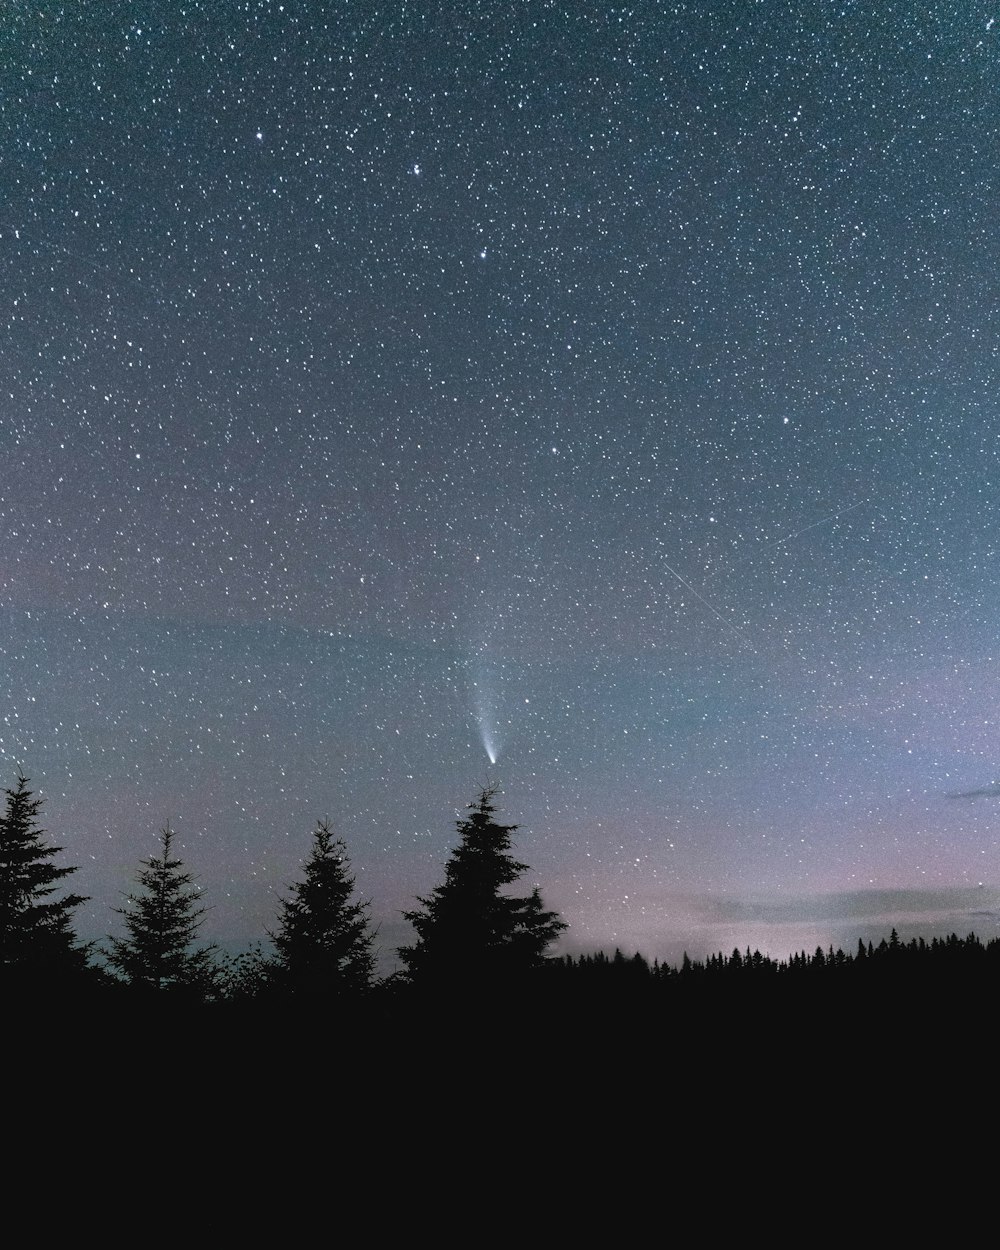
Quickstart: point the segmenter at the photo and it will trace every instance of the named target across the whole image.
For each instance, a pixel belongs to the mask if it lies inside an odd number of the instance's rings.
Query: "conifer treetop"
[[[126,895],[125,906],[114,910],[123,917],[127,936],[123,938],[109,937],[108,964],[131,985],[159,989],[207,990],[211,981],[214,947],[190,950],[207,910],[200,905],[201,891],[193,885],[194,877],[172,853],[174,834],[168,823],[160,832],[162,854],[144,860],[136,879],[145,893]]]
[[[467,809],[469,814],[456,822],[460,838],[445,867],[445,881],[427,896],[419,898],[420,908],[402,913],[417,932],[417,942],[398,951],[411,979],[427,977],[471,981],[520,974],[543,963],[546,949],[567,926],[554,912],[546,911],[537,887],[526,897],[515,897],[505,891],[529,869],[512,855],[512,835],[517,827],[495,821],[497,786],[487,783]]]
[[[310,854],[304,865],[304,880],[289,886],[289,896],[281,900],[278,929],[270,934],[277,953],[278,983],[294,994],[317,997],[362,991],[370,986],[374,970],[373,933],[368,924],[369,901],[353,901],[355,886],[344,841],[335,835],[327,820],[317,822]]]
[[[4,969],[41,972],[78,971],[86,965],[87,948],[78,944],[70,926],[70,913],[88,899],[71,892],[58,898],[53,897],[62,881],[76,871],[76,867],[58,866],[50,860],[64,848],[45,845],[37,817],[43,801],[29,789],[29,779],[19,771],[15,787],[4,788],[5,807],[0,819],[0,958]]]

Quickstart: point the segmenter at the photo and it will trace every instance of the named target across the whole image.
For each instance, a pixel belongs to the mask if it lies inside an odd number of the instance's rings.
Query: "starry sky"
[[[0,754],[8,783],[21,767],[45,797],[45,824],[90,900],[77,914],[81,936],[100,937],[168,820],[210,906],[204,934],[232,946],[262,937],[323,816],[343,835],[387,959],[410,932],[399,912],[440,881],[458,814],[490,773],[533,883],[570,924],[560,950],[627,949],[671,959],[751,943],[774,954],[900,932],[997,932],[999,922],[1000,282],[995,218],[1000,196],[1000,10],[994,0],[617,3],[151,0],[71,3],[7,3],[0,14],[0,180]]]

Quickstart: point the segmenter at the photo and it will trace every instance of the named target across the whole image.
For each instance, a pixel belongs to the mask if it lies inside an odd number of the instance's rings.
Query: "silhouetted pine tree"
[[[367,918],[368,902],[351,902],[355,887],[343,840],[335,837],[327,822],[319,822],[313,836],[313,848],[304,868],[305,881],[290,886],[291,897],[282,900],[278,929],[271,936],[277,952],[275,982],[279,987],[297,995],[318,998],[362,992],[371,986],[375,959],[372,949],[374,937]]]
[[[545,910],[537,887],[526,897],[512,897],[502,892],[528,869],[511,856],[511,835],[517,826],[505,826],[493,820],[495,787],[485,787],[469,809],[472,815],[456,822],[461,839],[445,868],[445,880],[428,898],[420,898],[421,908],[403,913],[417,931],[417,942],[398,951],[412,980],[469,985],[515,976],[543,964],[546,949],[566,927],[556,913]]]
[[[43,988],[41,982],[83,972],[87,961],[87,947],[78,944],[70,926],[70,913],[87,899],[75,893],[53,898],[60,882],[77,870],[73,867],[59,867],[48,861],[63,848],[44,845],[36,817],[43,801],[33,796],[23,775],[18,775],[16,788],[6,788],[6,808],[0,818],[0,962],[7,985],[15,982],[22,988]]]
[[[106,962],[133,988],[182,991],[197,997],[206,996],[213,987],[216,973],[213,946],[191,950],[206,909],[199,905],[200,891],[192,886],[193,875],[185,870],[182,861],[170,856],[174,833],[168,825],[161,831],[162,855],[145,860],[136,880],[146,893],[126,896],[126,906],[115,911],[124,918],[127,938],[111,938]]]

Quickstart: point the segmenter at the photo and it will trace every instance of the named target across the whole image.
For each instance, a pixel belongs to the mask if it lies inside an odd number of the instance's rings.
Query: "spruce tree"
[[[486,786],[469,808],[471,815],[456,822],[460,839],[445,868],[445,881],[426,898],[418,898],[422,908],[402,913],[417,931],[417,942],[398,951],[412,981],[472,985],[512,979],[544,963],[547,946],[567,927],[554,912],[545,910],[537,888],[524,898],[504,893],[528,868],[511,855],[511,837],[517,826],[500,824],[494,819],[496,786]]]
[[[363,992],[371,986],[375,958],[371,947],[374,939],[367,917],[368,902],[351,901],[356,887],[343,841],[334,835],[327,821],[319,821],[313,835],[312,851],[304,867],[304,881],[289,886],[291,896],[281,901],[278,930],[271,935],[276,951],[275,981],[280,988],[299,997],[315,1000]]]
[[[192,885],[194,875],[184,869],[183,862],[171,855],[174,833],[167,824],[161,832],[162,855],[145,860],[136,880],[146,893],[126,895],[126,907],[114,910],[123,917],[127,936],[123,938],[110,937],[107,963],[131,986],[138,989],[183,991],[197,998],[211,991],[215,979],[214,947],[191,949],[203,920],[205,908],[199,905],[200,891]]]
[[[6,804],[0,819],[0,960],[6,982],[16,981],[25,988],[42,988],[45,981],[82,972],[87,961],[87,948],[78,944],[70,926],[70,913],[87,899],[73,892],[54,899],[60,882],[77,870],[73,867],[59,867],[49,861],[63,848],[44,845],[37,818],[42,801],[28,789],[29,779],[19,774],[16,788],[5,788]]]

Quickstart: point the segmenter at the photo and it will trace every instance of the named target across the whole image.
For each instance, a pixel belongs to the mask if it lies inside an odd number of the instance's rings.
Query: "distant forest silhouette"
[[[970,1003],[996,986],[1000,965],[1000,938],[984,942],[974,935],[901,941],[895,929],[877,944],[860,941],[852,952],[830,947],[777,960],[750,948],[695,961],[685,955],[678,967],[621,952],[555,956],[548,952],[567,924],[546,908],[537,889],[520,896],[513,889],[527,867],[511,854],[513,827],[496,820],[495,787],[482,788],[457,824],[458,842],[445,864],[442,883],[406,914],[416,938],[398,951],[402,969],[382,979],[375,974],[376,931],[369,920],[370,900],[358,899],[346,847],[325,821],[316,825],[299,880],[289,884],[279,902],[274,927],[252,950],[231,958],[197,939],[205,908],[192,874],[175,852],[173,830],[162,829],[159,853],[140,863],[134,890],[116,910],[119,931],[102,943],[80,943],[71,926],[72,912],[86,899],[60,890],[76,870],[54,862],[62,848],[46,843],[39,819],[41,801],[19,775],[0,812],[0,924],[3,995],[53,1003],[84,999],[112,1006],[205,1006],[261,1016],[270,1009],[315,1016],[350,1008],[354,1018],[432,1020],[446,1016],[541,1011],[581,1020],[590,1029],[609,1029],[629,1015],[657,1018],[683,1008],[691,1019],[738,1018],[746,1006],[797,1009],[804,1003],[927,1001],[954,992]]]

